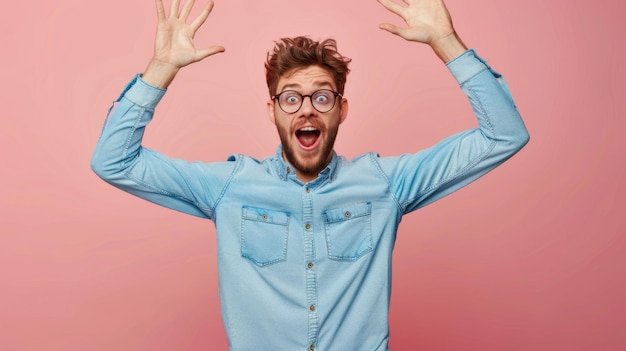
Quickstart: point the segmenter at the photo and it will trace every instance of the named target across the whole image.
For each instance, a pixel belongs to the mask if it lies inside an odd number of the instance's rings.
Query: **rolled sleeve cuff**
[[[462,85],[470,79],[485,70],[490,70],[498,79],[501,75],[494,71],[482,58],[477,55],[473,49],[469,49],[446,64],[446,65],[459,84]]]
[[[167,90],[150,85],[141,79],[141,75],[137,74],[127,85],[118,99],[118,101],[125,98],[137,105],[150,109],[154,109],[161,99],[165,94]]]

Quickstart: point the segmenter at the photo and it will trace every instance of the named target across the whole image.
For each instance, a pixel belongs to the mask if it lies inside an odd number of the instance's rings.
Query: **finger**
[[[402,15],[404,8],[390,0],[377,0],[381,5],[390,11],[396,14],[397,15],[402,16]]]
[[[195,1],[193,0],[188,0],[184,5],[180,15],[180,19],[181,19],[184,21],[186,21],[193,7]]]
[[[221,53],[225,51],[225,48],[221,46],[211,46],[211,47],[199,50],[197,50],[196,55],[196,61],[199,61],[215,54]]]
[[[379,26],[379,28],[406,39],[404,35],[405,30],[407,29],[401,28],[392,24],[386,23],[384,23]]]
[[[176,18],[178,17],[178,13],[179,5],[180,0],[173,0],[170,7],[170,13],[169,17],[172,18]]]
[[[214,4],[211,0],[205,7],[199,16],[191,23],[191,27],[193,28],[194,32],[198,30],[207,19],[209,15],[213,8]]]
[[[156,4],[157,16],[158,21],[160,22],[165,20],[165,12],[162,0],[156,0]]]

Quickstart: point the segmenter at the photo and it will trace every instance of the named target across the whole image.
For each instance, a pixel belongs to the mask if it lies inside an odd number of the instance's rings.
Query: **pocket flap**
[[[342,207],[324,211],[325,222],[329,223],[338,222],[369,215],[371,211],[371,201],[366,203],[362,203],[344,206]]]
[[[280,211],[266,209],[254,207],[247,206],[243,206],[242,211],[242,217],[248,220],[252,220],[274,224],[283,225],[287,225],[289,222],[289,213]]]

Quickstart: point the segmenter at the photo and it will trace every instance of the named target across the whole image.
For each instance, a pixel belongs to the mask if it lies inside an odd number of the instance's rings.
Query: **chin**
[[[320,168],[323,163],[319,157],[314,158],[316,159],[301,160],[303,159],[296,159],[293,165],[297,170],[303,173],[309,174],[313,174],[317,175],[321,170]]]

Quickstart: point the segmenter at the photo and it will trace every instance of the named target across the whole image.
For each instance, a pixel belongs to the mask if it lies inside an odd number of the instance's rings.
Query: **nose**
[[[303,99],[302,105],[299,111],[298,111],[301,115],[306,116],[311,116],[315,114],[317,110],[313,107],[312,98],[312,96],[304,96]]]

